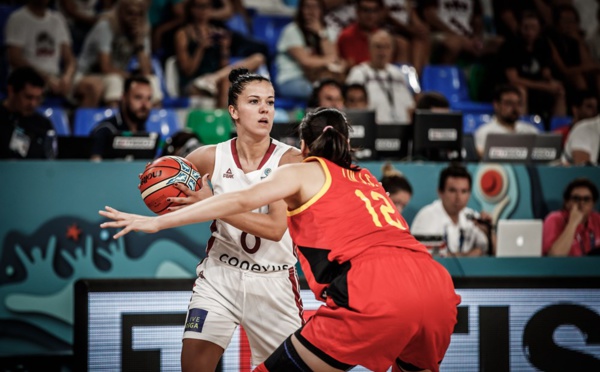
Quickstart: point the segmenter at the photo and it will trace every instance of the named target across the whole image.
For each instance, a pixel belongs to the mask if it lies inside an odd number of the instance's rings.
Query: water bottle
[[[55,159],[57,155],[58,151],[57,139],[56,132],[53,130],[48,130],[46,134],[46,136],[44,140],[44,149],[45,157],[48,159]]]

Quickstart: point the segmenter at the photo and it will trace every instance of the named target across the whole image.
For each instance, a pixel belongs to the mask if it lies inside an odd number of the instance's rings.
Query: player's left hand
[[[168,199],[175,205],[173,205],[167,209],[170,211],[174,211],[203,200],[212,196],[213,194],[211,189],[208,183],[208,178],[209,174],[207,173],[202,177],[200,190],[196,191],[192,190],[183,183],[178,183],[174,185],[176,187],[185,194],[185,197],[172,197]]]
[[[123,236],[132,231],[139,231],[149,233],[154,233],[160,231],[155,217],[151,217],[127,213],[119,211],[106,205],[105,210],[100,210],[99,214],[114,221],[105,222],[100,225],[101,228],[124,228],[112,237],[117,240],[119,237]]]

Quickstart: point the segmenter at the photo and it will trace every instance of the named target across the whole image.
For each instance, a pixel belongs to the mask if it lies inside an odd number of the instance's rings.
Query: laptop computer
[[[546,163],[555,161],[561,158],[560,157],[562,152],[562,135],[557,133],[541,133],[536,136],[531,152],[530,159],[530,163]]]
[[[128,132],[122,132],[114,135],[103,155],[103,158],[112,159],[118,159],[122,158],[127,159],[153,159],[156,157],[160,144],[158,132],[138,132],[134,133]]]
[[[375,110],[357,110],[345,109],[344,113],[351,127],[350,136],[350,143],[352,147],[357,150],[354,154],[357,160],[371,160],[376,158],[375,142],[377,134],[377,124],[375,120]]]
[[[375,148],[378,160],[410,160],[412,152],[412,148],[413,126],[408,123],[406,124],[383,124],[377,125],[376,131]]]
[[[531,150],[535,142],[536,134],[510,133],[511,134],[489,133],[486,138],[482,162],[489,162],[525,163],[529,161]]]
[[[414,116],[413,156],[417,158],[422,158],[432,161],[439,161],[460,160],[462,156],[463,120],[461,112],[436,112],[429,110],[416,110]]]
[[[274,123],[271,130],[270,135],[273,138],[281,142],[295,147],[300,148],[300,141],[298,133],[298,128],[299,122],[292,122],[288,123]]]
[[[542,220],[508,220],[499,220],[497,226],[497,232],[496,257],[540,257],[542,254],[542,238],[543,224]]]
[[[471,133],[463,133],[462,150],[462,159],[467,162],[479,162],[479,157],[477,152],[473,134]]]

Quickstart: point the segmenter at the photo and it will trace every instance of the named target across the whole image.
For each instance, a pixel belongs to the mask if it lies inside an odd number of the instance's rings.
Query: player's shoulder
[[[196,149],[186,156],[186,159],[193,163],[200,172],[202,174],[208,173],[212,172],[215,163],[216,151],[217,145],[205,145]]]
[[[279,163],[280,167],[282,165],[302,162],[303,158],[301,151],[298,148],[294,147],[290,147],[282,156]]]

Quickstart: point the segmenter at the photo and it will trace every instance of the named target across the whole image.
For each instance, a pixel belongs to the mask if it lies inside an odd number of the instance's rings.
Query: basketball
[[[144,202],[151,211],[157,214],[163,214],[168,212],[168,207],[176,204],[167,201],[167,198],[174,197],[182,197],[186,195],[174,186],[177,183],[183,183],[190,189],[196,191],[200,189],[201,185],[201,175],[192,163],[182,157],[174,156],[163,156],[148,164],[140,177],[139,189]]]

